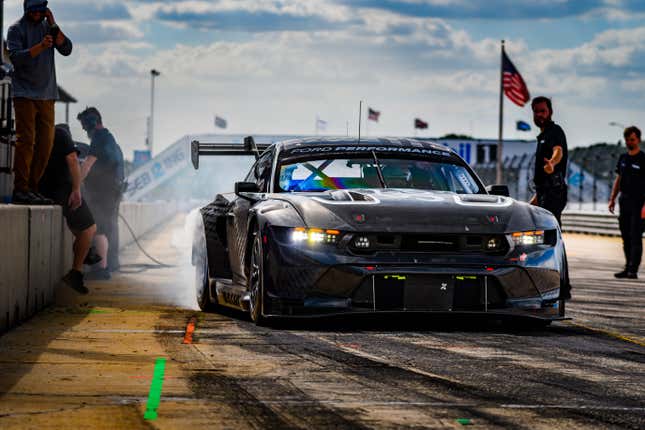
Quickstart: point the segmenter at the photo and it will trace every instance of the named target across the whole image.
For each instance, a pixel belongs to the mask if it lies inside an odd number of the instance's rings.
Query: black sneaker
[[[614,277],[620,279],[628,278],[629,272],[626,270],[624,270],[620,272],[614,274]]]
[[[86,278],[89,280],[110,280],[111,276],[110,272],[107,268],[103,268],[94,271],[87,274]]]
[[[627,279],[638,279],[638,277],[637,273],[633,272],[628,272],[626,276]]]
[[[41,203],[39,204],[44,205],[53,205],[55,204],[54,200],[50,199],[51,198],[46,197],[38,192],[31,192],[31,194],[35,196]]]
[[[84,264],[87,265],[93,265],[99,263],[102,259],[102,258],[96,251],[94,247],[91,247],[87,255],[84,260]]]
[[[83,274],[80,272],[72,269],[62,278],[62,282],[71,288],[75,290],[81,294],[88,294],[89,292],[88,288],[84,286],[83,278]]]
[[[12,197],[12,203],[18,205],[35,205],[39,204],[37,199],[35,195],[28,191],[22,191],[14,190]]]

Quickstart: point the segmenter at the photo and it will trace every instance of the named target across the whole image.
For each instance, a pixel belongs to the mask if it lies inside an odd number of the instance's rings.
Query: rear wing
[[[195,169],[199,169],[199,156],[233,156],[237,155],[254,156],[257,160],[261,153],[267,149],[271,145],[270,143],[260,144],[256,144],[252,136],[244,137],[244,142],[242,145],[233,143],[210,143],[195,141],[197,140],[191,142],[191,160]]]

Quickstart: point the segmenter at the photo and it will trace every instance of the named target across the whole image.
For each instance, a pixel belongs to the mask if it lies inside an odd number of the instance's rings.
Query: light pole
[[[624,124],[612,121],[613,122],[609,122],[609,126],[613,126],[618,127],[624,130],[627,127]]]
[[[147,146],[149,150],[152,158],[153,144],[154,140],[154,104],[155,82],[155,78],[161,75],[161,73],[155,69],[150,70],[151,80],[151,89],[150,110],[150,114],[148,126],[148,133]]]

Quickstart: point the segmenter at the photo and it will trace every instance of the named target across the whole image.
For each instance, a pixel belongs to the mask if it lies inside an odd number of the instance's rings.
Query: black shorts
[[[80,207],[75,210],[71,210],[68,204],[69,198],[69,192],[58,192],[56,193],[42,193],[47,197],[55,201],[56,204],[62,206],[63,211],[63,215],[65,218],[69,229],[75,232],[80,232],[94,225],[95,221],[91,211],[84,198],[82,199]]]
[[[110,235],[111,233],[118,225],[117,221],[120,201],[120,196],[107,193],[105,194],[107,195],[99,196],[91,194],[87,194],[89,205],[96,221],[98,235]]]

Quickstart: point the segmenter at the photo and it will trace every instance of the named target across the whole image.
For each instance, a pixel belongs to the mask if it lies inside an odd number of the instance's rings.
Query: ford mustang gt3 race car
[[[404,139],[368,139],[362,140],[319,138],[292,140],[259,147],[248,137],[243,145],[192,142],[192,163],[198,168],[200,155],[225,156],[256,153],[256,161],[243,182],[236,182],[234,193],[218,195],[213,202],[201,209],[193,241],[192,263],[196,266],[196,297],[202,310],[225,306],[247,311],[257,324],[272,317],[391,312],[458,313],[526,317],[545,323],[564,317],[564,301],[559,300],[561,287],[567,278],[566,255],[558,223],[549,211],[509,198],[507,186],[485,187],[466,162],[450,149],[435,143]]]

